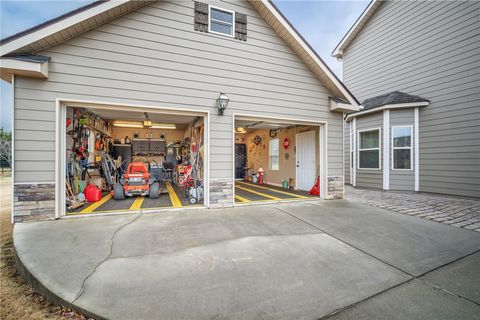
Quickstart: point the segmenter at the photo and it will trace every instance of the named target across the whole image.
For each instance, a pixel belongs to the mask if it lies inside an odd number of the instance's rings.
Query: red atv
[[[126,172],[122,176],[119,182],[114,185],[113,192],[113,196],[115,200],[124,200],[126,196],[147,196],[152,199],[158,198],[160,194],[160,184],[151,175],[146,164],[142,162],[133,162],[128,165]]]

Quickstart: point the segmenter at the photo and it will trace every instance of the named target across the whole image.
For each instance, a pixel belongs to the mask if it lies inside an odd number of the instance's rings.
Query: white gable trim
[[[346,90],[344,86],[336,77],[324,63],[324,62],[319,59],[317,55],[310,47],[305,41],[298,33],[297,31],[292,28],[289,22],[287,22],[283,16],[272,3],[268,0],[260,0],[263,4],[294,39],[302,48],[315,62],[322,70],[326,74],[330,81],[332,81],[337,88],[345,97],[349,101],[353,107],[352,109],[358,110],[358,104],[356,100],[351,93]],[[248,0],[251,1],[259,1],[257,0]]]
[[[1,45],[0,50],[2,57],[32,43],[61,31],[71,26],[93,17],[130,1],[131,0],[116,0],[114,1],[107,1],[88,9],[61,20],[38,30],[32,32]]]
[[[349,45],[357,35],[367,22],[369,19],[380,5],[382,1],[378,0],[372,0],[367,7],[353,25],[348,31],[337,45],[333,51],[332,56],[338,59],[343,59],[343,52]]]

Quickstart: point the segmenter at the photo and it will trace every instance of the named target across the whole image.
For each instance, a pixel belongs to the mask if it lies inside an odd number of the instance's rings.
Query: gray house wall
[[[343,79],[346,85],[360,101],[375,96],[396,90],[430,99],[430,106],[420,109],[419,122],[420,191],[480,197],[480,25],[479,20],[480,2],[476,1],[437,2],[433,1],[385,1],[343,53]]]
[[[328,92],[322,84],[247,1],[211,1],[214,5],[248,15],[248,40],[244,42],[229,37],[193,31],[194,1],[158,1],[61,44],[39,53],[51,57],[49,78],[45,80],[15,77],[15,169],[16,199],[19,203],[18,214],[44,213],[37,205],[30,208],[20,203],[26,189],[52,188],[55,180],[55,98],[62,98],[186,109],[196,109],[211,112],[210,190],[226,194],[225,199],[215,200],[220,205],[232,203],[232,113],[237,113],[309,120],[323,120],[328,122],[328,174],[332,181],[342,179],[342,114],[329,111]],[[220,92],[226,92],[231,99],[225,116],[217,116],[216,100]]]

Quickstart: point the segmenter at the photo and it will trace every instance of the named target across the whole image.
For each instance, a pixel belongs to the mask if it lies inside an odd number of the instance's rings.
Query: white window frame
[[[382,170],[382,165],[381,161],[382,153],[382,147],[381,140],[382,134],[381,127],[376,127],[378,128],[374,128],[359,130],[357,132],[357,143],[358,147],[357,148],[357,168],[360,170],[368,170],[377,171]],[[379,152],[379,167],[377,168],[361,168],[360,165],[360,151],[368,151],[371,150],[378,150]],[[364,132],[369,132],[372,131],[378,131],[379,135],[378,139],[379,141],[378,148],[371,148],[361,149],[360,147],[361,145],[360,134]]]
[[[235,35],[235,11],[230,10],[211,5],[209,5],[208,27],[209,34],[210,33],[217,34],[219,35],[231,37],[233,38]],[[232,34],[227,34],[211,30],[211,24],[212,18],[211,9],[215,9],[216,10],[221,11],[232,14]],[[229,25],[223,21],[213,19],[214,21],[219,23],[222,24]]]
[[[392,159],[391,164],[391,170],[398,171],[412,171],[414,167],[413,158],[413,144],[414,140],[413,131],[413,126],[411,125],[399,125],[395,126],[391,126],[391,158]],[[394,129],[396,128],[410,128],[410,147],[395,147],[394,144]],[[410,168],[408,169],[404,169],[394,168],[395,159],[394,156],[394,150],[399,150],[402,149],[409,149],[410,151]]]
[[[268,163],[269,161],[268,169],[271,171],[279,171],[280,169],[280,142],[279,138],[273,138],[269,140],[268,153]],[[272,159],[271,150],[271,142],[276,140],[278,144],[278,155],[275,156],[278,158],[278,169],[272,169],[272,164],[271,157]]]

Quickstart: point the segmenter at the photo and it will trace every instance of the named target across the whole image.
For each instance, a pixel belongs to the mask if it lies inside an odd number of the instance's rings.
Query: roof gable
[[[18,34],[7,38],[0,42],[2,57],[9,55],[30,54],[38,52],[73,38],[87,31],[153,2],[152,0],[120,0],[110,1],[98,1]],[[292,48],[294,52],[332,94],[349,101],[355,109],[360,104],[339,79],[335,75],[313,49],[280,12],[270,0],[248,0],[251,4],[283,40]]]
[[[350,28],[332,52],[332,56],[341,59],[344,51],[350,44],[367,23],[372,15],[373,15],[383,2],[380,0],[372,0],[356,21]]]

